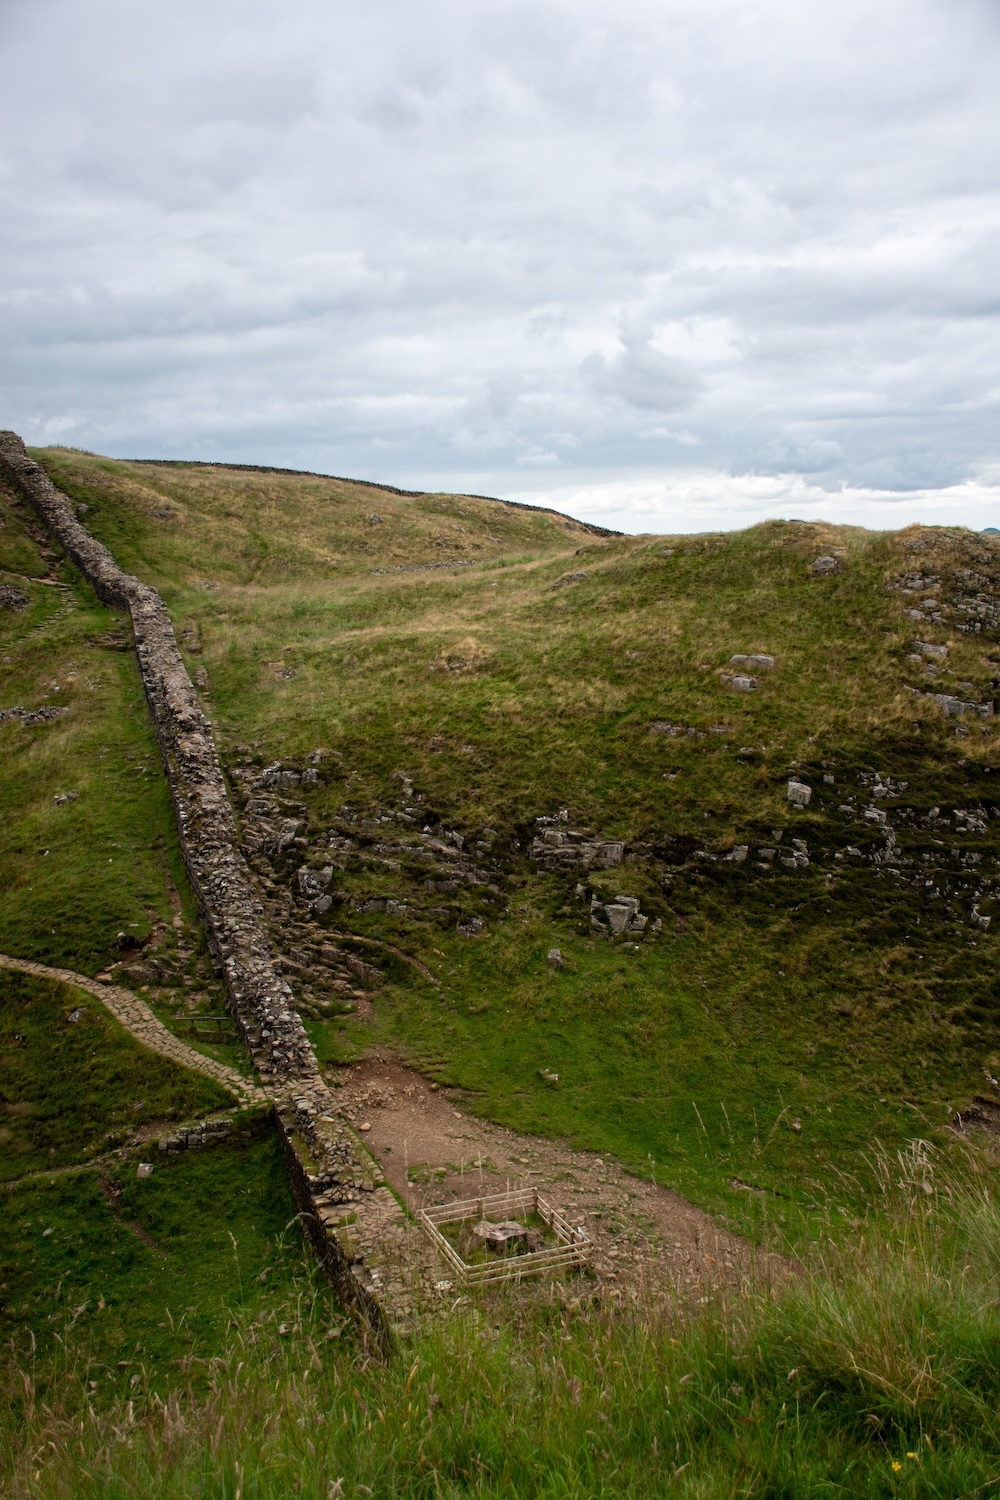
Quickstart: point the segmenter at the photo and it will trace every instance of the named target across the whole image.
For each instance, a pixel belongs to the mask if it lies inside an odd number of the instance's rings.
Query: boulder
[[[775,657],[764,654],[735,654],[730,657],[730,666],[762,670],[774,669],[775,664]]]
[[[740,693],[749,694],[757,691],[757,681],[755,677],[740,673],[738,673],[731,678],[730,683],[732,690]]]
[[[553,947],[548,951],[547,960],[552,967],[560,969],[564,967],[564,962],[561,952],[558,948]]]
[[[819,576],[828,575],[838,571],[839,565],[837,559],[827,554],[814,559],[809,565],[809,569],[812,574]]]
[[[496,1223],[483,1219],[473,1227],[472,1234],[489,1248],[502,1251],[513,1247],[526,1248],[531,1232],[527,1227],[515,1221]]]
[[[623,841],[607,841],[598,845],[594,855],[593,864],[599,868],[615,868],[622,863],[625,845]]]
[[[808,806],[811,800],[812,788],[797,779],[790,779],[787,784],[786,794],[788,802],[794,806],[804,808]]]

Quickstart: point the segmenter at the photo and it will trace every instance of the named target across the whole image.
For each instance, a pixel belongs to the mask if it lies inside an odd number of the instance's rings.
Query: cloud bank
[[[35,442],[61,442],[120,455],[213,458],[303,467],[421,487],[463,488],[555,503],[627,530],[696,530],[798,512],[887,526],[917,519],[1000,525],[1000,368],[998,74],[1000,15],[990,0],[844,0],[836,7],[805,7],[790,0],[480,0],[262,3],[258,0],[8,0],[0,10],[5,86],[1,99],[0,420]]]

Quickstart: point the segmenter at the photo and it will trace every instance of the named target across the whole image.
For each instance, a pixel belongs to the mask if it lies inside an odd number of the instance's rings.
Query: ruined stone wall
[[[109,551],[82,526],[70,503],[28,455],[22,440],[13,432],[0,432],[0,473],[30,505],[54,539],[59,542],[105,604],[130,614],[141,678],[174,803],[182,852],[214,959],[225,982],[230,1007],[262,1079],[272,1096],[304,1225],[330,1277],[376,1328],[382,1327],[382,1312],[370,1293],[371,1277],[365,1256],[356,1253],[357,1232],[347,1241],[337,1234],[342,1223],[364,1221],[367,1202],[381,1221],[394,1203],[373,1163],[359,1150],[322,1077],[288,985],[271,948],[262,910],[240,847],[238,831],[211,732],[180,654],[166,606],[156,590],[120,569]]]

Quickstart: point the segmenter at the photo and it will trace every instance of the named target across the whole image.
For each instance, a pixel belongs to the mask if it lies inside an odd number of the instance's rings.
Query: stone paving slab
[[[271,1096],[267,1091],[229,1067],[200,1053],[177,1038],[155,1015],[149,1005],[132,992],[120,986],[107,984],[78,973],[0,954],[0,967],[19,971],[33,976],[67,983],[92,995],[143,1045],[179,1064],[214,1080],[245,1104],[269,1104]]]

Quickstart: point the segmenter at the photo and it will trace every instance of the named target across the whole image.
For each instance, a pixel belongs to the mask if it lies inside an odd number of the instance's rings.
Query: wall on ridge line
[[[238,831],[211,732],[182,659],[166,606],[156,590],[119,568],[111,553],[81,525],[70,503],[29,456],[19,435],[0,431],[0,473],[22,495],[106,604],[130,613],[140,673],[175,808],[181,848],[214,959],[224,979],[231,1008],[263,1080],[276,1095],[276,1115],[304,1224],[329,1277],[377,1330],[383,1326],[379,1307],[365,1291],[363,1267],[352,1269],[336,1236],[323,1230],[318,1202],[361,1206],[366,1196],[384,1188],[382,1175],[359,1154],[323,1079],[307,1036],[272,951],[261,907],[239,843]]]

